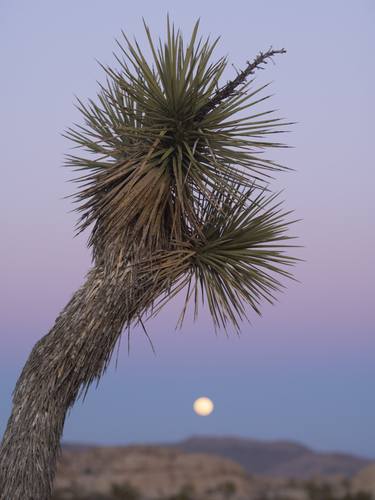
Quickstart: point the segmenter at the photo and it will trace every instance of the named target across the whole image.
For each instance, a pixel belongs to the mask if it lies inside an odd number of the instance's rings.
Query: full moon
[[[200,416],[207,416],[211,414],[214,408],[214,404],[213,403],[209,398],[205,397],[200,397],[194,401],[193,408],[196,414]]]

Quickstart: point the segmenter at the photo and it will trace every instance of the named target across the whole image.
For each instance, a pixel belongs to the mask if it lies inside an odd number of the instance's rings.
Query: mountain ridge
[[[342,475],[350,478],[371,462],[371,460],[348,453],[330,452],[318,452],[298,442],[283,440],[265,441],[249,438],[241,438],[234,436],[193,436],[173,445],[183,451],[195,453],[199,452],[217,455],[233,460],[238,463],[250,474],[269,476],[291,477],[301,479],[306,479],[316,476],[327,476]]]
[[[177,449],[187,453],[203,453],[218,456],[232,460],[242,466],[248,474],[260,476],[288,477],[299,479],[307,479],[319,476],[325,477],[336,476],[352,477],[373,461],[350,453],[334,452],[318,452],[307,446],[296,441],[282,440],[260,440],[252,438],[244,438],[237,436],[208,436],[194,435],[181,441],[170,443],[159,443],[146,445],[152,447],[160,447]],[[83,451],[95,447],[100,448],[100,446],[82,444],[66,443],[63,448],[73,451]],[[131,444],[124,446],[116,446],[116,448],[136,448],[145,446],[140,444]]]

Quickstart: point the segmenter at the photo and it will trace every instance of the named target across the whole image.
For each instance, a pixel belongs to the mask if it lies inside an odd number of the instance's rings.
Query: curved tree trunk
[[[51,331],[36,344],[31,353],[14,390],[13,409],[0,449],[0,500],[46,500],[50,498],[62,431],[66,414],[82,390],[86,389],[94,379],[99,378],[105,369],[124,325],[134,313],[134,305],[137,301],[137,290],[132,295],[132,304],[129,303],[129,289],[132,273],[128,270],[123,271],[121,276],[108,275],[101,267],[95,267],[89,272],[86,282],[74,295],[57,319]]]

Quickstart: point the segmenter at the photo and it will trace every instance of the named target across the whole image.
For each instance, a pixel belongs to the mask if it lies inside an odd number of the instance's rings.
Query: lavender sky
[[[70,144],[60,133],[80,118],[74,106],[74,95],[93,98],[103,74],[95,59],[113,64],[114,38],[120,36],[121,29],[145,46],[142,15],[156,35],[164,36],[167,11],[187,37],[197,17],[201,17],[201,34],[222,35],[216,56],[226,55],[239,69],[261,49],[285,47],[289,52],[257,75],[257,85],[272,81],[270,107],[279,109],[279,115],[297,122],[285,139],[296,148],[274,152],[272,157],[297,171],[278,175],[274,189],[284,189],[285,206],[303,220],[294,229],[305,248],[297,253],[306,260],[295,268],[300,283],[289,283],[277,306],[264,306],[262,319],[252,316],[252,327],[244,323],[241,337],[215,334],[206,313],[194,324],[189,320],[180,332],[174,330],[179,305],[178,300],[147,326],[157,352],[155,356],[141,330],[132,332],[129,357],[125,337],[119,351],[117,370],[114,362],[97,389],[91,389],[84,404],[78,402],[67,420],[64,437],[67,441],[114,443],[170,441],[194,434],[237,435],[265,439],[280,438],[298,440],[321,450],[346,450],[375,457],[375,436],[374,225],[374,44],[375,3],[371,1],[278,1],[225,3],[191,0],[187,2],[160,0],[156,2],[108,0],[22,1],[0,0],[1,103],[0,262],[0,435],[10,412],[11,391],[34,343],[51,328],[55,318],[83,279],[91,263],[85,235],[74,238],[75,215],[70,201],[63,198],[74,190],[69,170],[60,167]],[[203,394],[212,398],[217,408],[209,418],[196,417],[192,411],[192,401]],[[230,65],[225,78],[231,78],[236,72]]]

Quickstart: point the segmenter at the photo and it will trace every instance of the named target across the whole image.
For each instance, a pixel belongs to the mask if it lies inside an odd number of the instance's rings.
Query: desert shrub
[[[111,499],[116,500],[139,500],[141,497],[140,492],[133,486],[129,483],[125,483],[121,485],[117,485],[117,484],[112,486],[111,495]]]
[[[62,496],[61,492],[57,491],[55,491],[52,495],[51,500],[64,500],[64,496]]]
[[[305,484],[306,490],[308,494],[309,500],[374,500],[371,494],[364,492],[352,493],[348,492],[343,495],[338,496],[334,494],[332,486],[326,483],[322,484],[318,484],[310,481]],[[347,486],[349,490],[349,485],[347,485]]]
[[[351,493],[347,494],[340,499],[338,500],[373,500],[373,496],[369,493],[363,492],[358,492],[356,493]]]
[[[51,500],[117,500],[117,498],[123,498],[121,497],[113,497],[111,493],[111,495],[107,495],[100,493],[96,492],[84,494],[85,493],[80,493],[74,490],[67,489],[62,491],[57,491],[52,495]],[[127,497],[122,497],[125,498]]]
[[[112,497],[104,494],[98,493],[91,493],[85,496],[79,497],[76,499],[74,500],[112,500]],[[69,500],[71,500],[70,498]]]
[[[305,482],[305,488],[308,495],[309,500],[335,500],[338,498],[334,496],[331,485],[326,483],[320,484],[315,483],[311,481]]]
[[[87,500],[87,496],[84,495],[74,490],[69,488],[70,489],[59,490],[55,491],[52,496],[50,500]],[[90,500],[106,500],[108,499],[103,499],[103,497],[98,498],[95,494],[94,496],[90,496]]]
[[[171,496],[166,500],[193,500],[194,498],[194,488],[192,485],[188,484],[184,486],[183,486],[180,491],[176,494]]]
[[[222,483],[218,486],[217,491],[221,493],[223,496],[225,500],[228,500],[233,497],[233,496],[236,492],[237,489],[235,484],[231,481],[227,481],[223,483]]]

